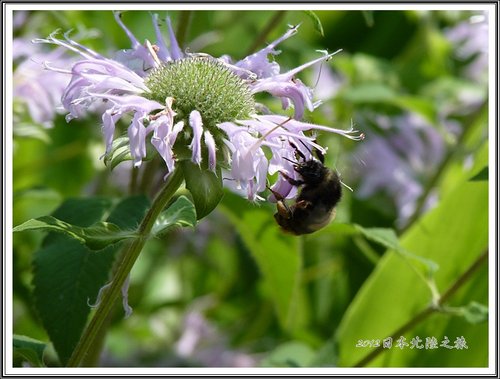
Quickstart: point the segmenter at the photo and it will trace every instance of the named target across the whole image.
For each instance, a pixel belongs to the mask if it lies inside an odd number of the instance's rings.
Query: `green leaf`
[[[321,21],[315,12],[306,10],[302,11],[310,18],[313,23],[315,30],[322,36],[324,36],[324,32]]]
[[[43,359],[43,355],[46,347],[46,343],[42,342],[26,336],[18,335],[13,335],[13,366],[17,367],[21,367],[24,362],[28,362],[32,367],[44,367]]]
[[[83,245],[69,237],[62,235],[55,242],[43,248],[35,253],[34,264],[34,288],[35,304],[44,325],[58,354],[62,364],[66,364],[84,328],[90,308],[89,304],[93,303],[100,288],[106,283],[115,253],[118,249],[118,245],[114,245],[102,250],[99,254],[93,254]]]
[[[89,227],[84,228],[72,225],[63,221],[57,219],[51,216],[44,216],[39,218],[30,220],[14,228],[13,232],[19,232],[27,230],[38,230],[51,231],[63,233],[85,245],[92,250],[100,250],[110,245],[123,240],[134,237],[133,233],[122,232],[119,227],[111,223],[101,221]]]
[[[386,85],[378,83],[364,83],[356,86],[353,86],[343,92],[343,96],[345,100],[350,101],[356,104],[363,103],[375,103],[392,102],[397,97],[397,93],[390,87]]]
[[[112,144],[110,151],[104,156],[104,164],[112,169],[122,162],[129,161],[133,159],[130,151],[130,141],[128,136],[124,135],[115,139]],[[146,148],[146,157],[143,158],[143,161],[151,160],[155,153],[151,145],[147,143]]]
[[[429,305],[430,298],[427,286],[397,254],[388,252],[382,257],[374,271],[358,292],[345,314],[330,347],[335,347],[339,366],[351,366],[368,354],[371,350],[357,348],[355,343],[359,340],[383,339],[387,337]],[[465,272],[469,267],[488,246],[488,183],[465,181],[440,202],[438,206],[423,217],[420,222],[407,231],[401,240],[401,246],[424,258],[431,259],[439,264],[439,268],[434,277],[437,287],[442,291],[450,287],[461,273]],[[420,351],[393,349],[382,352],[369,366],[388,366],[397,367],[420,366],[424,360]],[[410,338],[417,336],[434,336],[439,339],[446,335],[448,325],[454,321],[448,316],[437,314],[417,326],[405,336]],[[462,318],[454,318],[462,321],[451,329],[456,336],[463,335],[475,340],[478,346],[484,346],[488,340],[487,329],[474,328]],[[448,365],[462,366],[473,362],[484,365],[487,361],[487,353],[477,355],[473,354],[464,355],[457,351],[449,351]],[[469,291],[463,302],[482,301],[487,295],[487,291],[483,292],[482,287],[475,285],[476,291]],[[330,364],[328,355],[333,356],[331,349],[329,354],[323,355],[317,364]],[[443,363],[435,355],[429,355],[426,362],[436,362]],[[457,295],[452,299],[459,302],[461,297]]]
[[[367,238],[387,248],[388,249],[396,251],[407,258],[409,258],[422,264],[425,266],[426,275],[430,275],[437,271],[439,267],[436,263],[429,259],[423,258],[411,253],[401,245],[399,240],[394,230],[389,228],[365,228],[359,225],[354,225],[356,229],[362,233]]]
[[[398,251],[404,251],[399,242],[399,240],[394,230],[389,228],[365,228],[359,225],[354,225],[356,229],[362,233],[365,237],[389,249],[392,249]]]
[[[373,11],[362,10],[362,14],[366,24],[366,26],[371,27],[373,27],[374,23],[374,20]]]
[[[480,172],[479,172],[471,178],[468,180],[473,181],[488,181],[488,166],[484,167],[483,167]]]
[[[422,116],[430,123],[434,125],[438,125],[438,113],[437,108],[435,102],[429,100],[421,97],[405,95],[400,95],[391,100],[390,103],[401,108],[403,110],[416,113]]]
[[[202,169],[197,165],[188,160],[184,160],[178,163],[181,165],[185,180],[186,187],[190,192],[193,198],[196,210],[197,218],[199,220],[209,214],[219,203],[223,196],[222,181],[220,171],[217,175],[209,169]]]
[[[188,198],[184,196],[180,196],[175,202],[160,214],[153,227],[151,235],[158,236],[169,230],[173,227],[178,226],[182,227],[185,226],[194,227],[196,224],[196,211],[194,206]]]
[[[299,238],[284,233],[280,230],[273,217],[275,211],[266,207],[259,208],[235,194],[227,193],[219,208],[228,216],[234,225],[258,266],[262,275],[265,293],[273,301],[280,324],[286,330],[290,331],[300,327],[304,321],[306,309],[301,302],[300,284],[302,264],[302,258],[299,248]]]
[[[465,319],[469,322],[475,324],[485,322],[488,320],[488,307],[478,302],[472,301],[463,309]]]
[[[120,162],[131,160],[132,158],[130,151],[129,142],[129,138],[126,136],[122,136],[117,138],[113,141],[112,146],[110,150],[104,157],[104,162],[106,166],[108,166],[112,169],[116,167]]]
[[[315,355],[314,349],[305,344],[297,341],[293,341],[282,344],[272,351],[261,363],[262,366],[267,367],[306,367],[310,366],[311,362]]]
[[[65,234],[51,233],[45,239],[43,247],[34,254],[34,297],[36,309],[60,359],[62,364],[66,364],[83,331],[90,309],[89,305],[95,301],[99,289],[108,281],[115,254],[121,245],[115,244],[101,250],[97,254],[79,241]],[[111,201],[104,199],[72,199],[65,202],[53,213],[57,218],[79,226],[86,226],[101,222],[103,217],[111,211],[107,220],[123,229],[133,229],[139,224],[149,203],[144,196],[126,198],[113,208]]]
[[[113,203],[110,198],[94,197],[92,198],[72,198],[68,199],[55,210],[52,216],[67,223],[83,227],[89,226],[100,220],[102,220],[112,207]]]

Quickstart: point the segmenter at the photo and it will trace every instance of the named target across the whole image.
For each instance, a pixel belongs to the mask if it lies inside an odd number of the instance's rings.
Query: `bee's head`
[[[311,159],[300,163],[295,163],[294,168],[301,176],[304,181],[308,184],[315,184],[319,183],[323,180],[328,169],[325,167],[321,161],[315,159]]]

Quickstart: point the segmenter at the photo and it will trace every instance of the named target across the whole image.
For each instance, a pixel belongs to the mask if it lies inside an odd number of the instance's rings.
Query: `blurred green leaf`
[[[386,103],[394,101],[398,96],[396,92],[391,88],[384,84],[376,83],[364,83],[359,85],[353,86],[343,92],[343,95],[346,100],[355,103]]]
[[[359,231],[366,237],[371,240],[380,244],[388,249],[392,249],[398,251],[404,251],[399,242],[399,240],[394,230],[387,228],[365,228],[359,225],[355,225],[355,228]]]
[[[197,220],[200,220],[212,211],[219,203],[223,195],[221,173],[217,174],[208,169],[202,169],[197,165],[188,160],[184,160],[178,163],[182,166],[186,187],[190,192],[193,198],[196,209]]]
[[[489,172],[488,166],[486,166],[479,172],[471,178],[470,177],[470,181],[488,181],[488,170]]]
[[[224,213],[228,215],[257,264],[261,272],[266,290],[273,302],[281,325],[286,330],[293,330],[301,325],[304,321],[304,310],[300,305],[300,290],[299,286],[302,266],[302,259],[299,248],[299,238],[295,236],[284,234],[275,222],[273,218],[274,211],[267,208],[259,208],[250,205],[247,201],[234,194],[226,193],[220,208]]]
[[[363,17],[367,26],[369,27],[373,27],[374,23],[374,18],[373,16],[374,12],[372,11],[368,11],[364,10],[366,11],[362,11]]]
[[[46,347],[46,343],[37,340],[26,336],[14,335],[13,338],[13,367],[21,367],[25,361],[32,367],[44,367],[43,359],[43,355]]]
[[[13,194],[13,214],[14,218],[13,223],[16,225],[32,218],[36,218],[51,213],[60,205],[63,200],[61,195],[57,192],[49,188],[41,187],[43,188],[33,188],[20,191]]]
[[[442,201],[437,208],[430,212],[402,237],[401,246],[425,258],[430,258],[438,263],[440,268],[435,277],[439,289],[443,290],[450,286],[460,273],[464,272],[472,262],[484,251],[488,244],[488,206],[487,197],[488,189],[486,184],[465,182]],[[337,344],[340,366],[351,366],[367,354],[370,350],[356,348],[356,342],[361,339],[382,339],[388,336],[429,304],[430,299],[425,285],[396,254],[386,253],[351,304],[342,321],[335,338]],[[369,366],[407,366],[412,360],[414,352],[396,350],[392,349],[390,354],[382,354]],[[456,354],[454,364],[458,366],[467,365],[467,358],[460,354]],[[441,329],[435,328],[434,334],[441,338]],[[487,353],[483,357],[483,362],[487,362]],[[432,330],[432,322],[431,322],[427,330]]]
[[[393,229],[385,228],[365,228],[359,225],[354,225],[356,229],[362,233],[367,238],[377,243],[390,250],[396,251],[407,258],[409,258],[422,264],[425,266],[425,274],[428,275],[435,273],[439,267],[436,263],[429,259],[423,258],[411,253],[402,246],[401,245],[398,237]]]
[[[48,132],[47,134],[47,129],[40,125],[27,122],[18,122],[14,130],[14,134],[16,138],[25,138],[27,137],[37,139],[46,143],[50,143],[50,138]]]
[[[306,344],[295,341],[282,344],[272,351],[261,363],[262,366],[267,367],[309,367],[315,355],[314,350]]]
[[[185,226],[194,227],[196,224],[196,211],[194,206],[188,198],[184,196],[180,196],[176,201],[160,214],[153,227],[152,231],[152,235],[157,236],[162,234],[176,226]]]
[[[468,322],[475,324],[476,323],[480,323],[488,321],[488,307],[478,302],[472,301],[468,305],[464,307],[464,316]]]

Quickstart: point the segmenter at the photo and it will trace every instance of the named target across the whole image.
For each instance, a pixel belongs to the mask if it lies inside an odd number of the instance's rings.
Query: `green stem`
[[[160,213],[170,201],[172,197],[183,181],[183,175],[181,169],[176,169],[170,175],[164,187],[154,200],[152,205],[142,221],[137,232],[137,238],[132,242],[126,246],[117,270],[108,289],[104,294],[94,315],[84,332],[67,364],[68,367],[78,367],[84,358],[93,346],[93,343],[106,318],[111,310],[115,302],[121,296],[121,289],[124,283],[146,242],[153,226]]]
[[[426,319],[431,315],[437,312],[446,312],[447,308],[443,306],[446,301],[471,279],[474,273],[487,261],[488,255],[488,249],[486,249],[453,283],[440,297],[437,301],[437,304],[431,304],[416,315],[410,320],[391,334],[391,338],[395,340],[400,336],[404,334]],[[381,345],[368,354],[357,363],[353,367],[364,367],[384,351],[383,346]]]

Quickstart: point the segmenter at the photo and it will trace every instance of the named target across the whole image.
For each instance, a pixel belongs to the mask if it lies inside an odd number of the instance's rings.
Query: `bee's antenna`
[[[321,163],[324,163],[324,158],[325,160],[324,154],[317,148],[315,148],[316,155],[318,159]],[[303,145],[309,152],[311,155],[312,157],[313,153],[309,147],[301,140],[299,140]],[[313,141],[316,142],[316,140]]]
[[[303,141],[299,139],[299,142],[302,143],[303,146],[308,150],[311,155],[312,155],[312,151],[311,150]]]
[[[342,181],[341,179],[340,182],[340,183],[352,192],[353,192],[353,189]]]
[[[281,158],[292,163],[295,165],[298,163],[286,157],[283,157]]]

